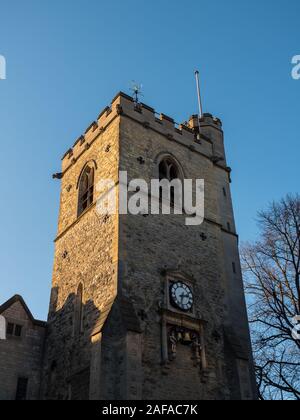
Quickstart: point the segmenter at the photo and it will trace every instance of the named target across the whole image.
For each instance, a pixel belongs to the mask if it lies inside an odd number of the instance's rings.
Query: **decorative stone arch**
[[[154,170],[154,174],[153,174],[155,179],[159,179],[159,167],[161,163],[165,160],[168,160],[173,163],[176,167],[178,171],[179,177],[182,181],[185,179],[185,173],[179,161],[174,154],[171,153],[167,151],[163,151],[158,154],[154,160],[155,166]]]
[[[97,163],[95,159],[90,159],[92,160],[87,161],[83,167],[78,178],[77,182],[77,186],[76,187],[78,191],[80,185],[80,181],[85,170],[88,166],[92,167],[95,171],[99,168],[98,167]]]

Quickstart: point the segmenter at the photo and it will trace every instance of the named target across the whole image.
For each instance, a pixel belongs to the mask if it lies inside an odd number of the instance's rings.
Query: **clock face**
[[[193,296],[193,294],[190,288],[185,284],[181,282],[176,282],[178,283],[174,283],[171,287],[171,298],[174,305],[178,308],[184,311],[189,311],[192,309],[194,301]]]

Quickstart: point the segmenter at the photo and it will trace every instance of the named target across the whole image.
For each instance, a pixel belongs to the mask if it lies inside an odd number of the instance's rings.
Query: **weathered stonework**
[[[7,324],[11,324],[21,326],[22,330],[20,336],[15,336],[15,334],[7,335],[6,340],[0,340],[0,400],[15,400],[17,396],[18,379],[25,378],[28,380],[27,392],[23,396],[28,400],[38,400],[40,396],[41,377],[44,343],[46,328],[46,323],[34,319],[21,296],[15,296],[0,307],[0,315],[4,317]]]
[[[201,137],[198,136],[198,119],[195,115],[185,124],[177,126],[172,119],[161,113],[159,118],[153,109],[143,104],[137,104],[127,95],[120,93],[63,157],[61,172],[54,177],[61,180],[60,210],[56,246],[43,373],[42,395],[44,399],[163,400],[252,399],[256,397],[249,332],[230,189],[230,170],[226,162],[221,121],[206,113],[202,120]],[[98,214],[96,204],[101,192],[94,190],[94,204],[78,217],[78,181],[88,163],[95,170],[95,187],[101,179],[112,179],[119,190],[119,171],[128,171],[128,181],[142,177],[149,185],[152,178],[157,179],[159,163],[165,155],[176,161],[184,179],[205,179],[205,222],[199,226],[185,226],[185,215],[115,215],[107,217]],[[170,304],[170,284],[176,280],[186,283],[194,292],[194,307],[189,313],[182,312]],[[79,289],[82,308],[78,309]]]
[[[86,141],[77,143],[72,154],[73,162],[67,155],[63,160],[64,175],[62,181],[59,224],[55,252],[55,260],[53,274],[53,283],[48,321],[49,331],[47,338],[46,354],[44,372],[45,378],[43,390],[46,398],[65,399],[69,398],[70,388],[75,387],[80,383],[80,372],[84,372],[82,380],[86,381],[88,369],[90,370],[91,382],[98,381],[93,378],[94,370],[89,369],[95,339],[101,332],[105,321],[117,294],[118,250],[118,215],[107,218],[98,215],[95,209],[95,205],[90,208],[78,218],[77,214],[78,198],[78,179],[82,170],[86,163],[91,162],[95,165],[95,186],[101,178],[111,178],[117,182],[118,178],[119,143],[119,121],[115,118],[105,131],[101,131],[96,140],[89,143],[89,133],[86,134]],[[74,302],[79,283],[83,284],[83,312],[82,331],[79,336],[74,334]],[[85,383],[83,387],[89,396],[89,384]],[[91,388],[91,394],[96,395],[95,391]],[[54,365],[55,374],[52,373]]]

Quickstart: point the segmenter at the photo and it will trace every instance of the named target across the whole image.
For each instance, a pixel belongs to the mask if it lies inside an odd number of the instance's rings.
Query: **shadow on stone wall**
[[[119,296],[115,300],[105,303],[105,311],[100,311],[90,299],[81,306],[81,317],[78,313],[78,296],[73,293],[69,295],[62,307],[58,309],[58,288],[53,288],[51,296],[44,363],[44,381],[42,389],[42,398],[50,400],[87,400],[124,399],[127,394],[126,373],[127,360],[128,332],[138,336],[142,333],[139,319],[130,300],[123,296]],[[79,319],[83,320],[78,329]]]
[[[44,360],[43,381],[41,392],[42,399],[53,400],[89,400],[92,345],[92,338],[101,332],[101,312],[97,309],[92,300],[82,303],[79,309],[78,296],[74,293],[70,294],[61,308],[57,309],[58,296],[59,288],[52,288],[51,295]]]

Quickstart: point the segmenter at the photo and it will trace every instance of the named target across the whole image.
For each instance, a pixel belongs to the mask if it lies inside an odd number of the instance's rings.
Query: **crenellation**
[[[98,127],[98,123],[95,121],[93,121],[90,126],[86,129],[85,134],[87,136],[91,135],[90,134],[95,132]]]
[[[122,98],[125,99],[130,102],[133,103],[134,103],[134,101],[133,97],[128,95],[125,93],[121,91],[114,97],[114,99],[112,101],[113,104],[115,101],[119,101],[121,97]]]
[[[79,138],[73,146],[73,155],[77,157],[82,153],[82,149],[83,151],[85,146],[86,145],[87,137],[86,135],[83,135],[79,137]]]
[[[206,155],[210,158],[214,155],[214,151],[213,142],[219,142],[220,135],[213,135],[212,130],[216,129],[222,133],[222,123],[220,119],[212,116],[211,114],[206,113],[201,120],[203,124],[203,130],[201,134],[202,142],[198,142],[196,136],[199,125],[198,115],[192,115],[187,123],[177,124],[173,118],[163,113],[158,114],[155,109],[143,103],[136,104],[132,98],[124,93],[120,92],[113,100],[110,106],[105,107],[98,117],[87,129],[84,134],[78,138],[71,149],[63,156],[62,160],[67,159],[67,162],[63,162],[63,171],[67,170],[70,164],[70,159],[74,157],[76,159],[90,147],[85,144],[87,140],[91,145],[98,136],[104,133],[108,125],[117,117],[123,116],[133,119],[142,124],[145,129],[152,129],[167,137],[171,141],[177,141],[188,147],[193,146],[195,151]],[[222,145],[217,145],[216,148],[222,151]]]
[[[202,119],[201,117],[201,122],[208,124],[217,126],[218,128],[222,128],[222,123],[220,119],[216,117],[209,113],[204,113]]]
[[[73,146],[74,149],[77,145],[78,144],[82,145],[85,141],[85,137],[83,135],[79,137],[75,142]]]
[[[141,103],[142,106],[144,110],[146,110],[152,113],[153,114],[155,114],[155,109],[143,103]]]
[[[82,135],[77,139],[72,148],[67,151],[62,158],[63,162],[63,171],[67,170],[70,164],[69,160],[72,157],[77,160],[80,155],[90,148],[91,144],[95,141],[97,137],[105,132],[107,126],[112,122],[115,117],[119,115],[119,104],[115,104],[115,107],[106,107],[104,111],[99,115],[98,121],[94,121],[87,129],[84,135]],[[65,161],[67,157],[67,162]]]
[[[180,124],[179,126],[180,132],[181,130],[183,134],[187,135],[187,133],[192,134],[194,138],[194,133],[193,131],[188,125],[184,124]]]
[[[73,153],[73,149],[71,148],[69,149],[68,149],[66,153],[63,155],[62,160],[66,158],[70,159],[70,157],[71,157]]]
[[[153,124],[155,123],[156,117],[155,110],[153,108],[149,107],[145,106],[147,105],[142,105],[142,113],[146,121]]]
[[[170,125],[175,126],[175,122],[174,119],[162,113],[160,115],[161,122],[162,120],[163,122],[166,121],[168,123],[170,123]]]
[[[182,136],[183,135],[183,131],[178,127],[175,127],[175,132],[180,135]]]
[[[108,106],[106,107],[102,110],[98,116],[97,121],[98,119],[98,123],[105,114],[105,117],[110,109],[110,107]]]
[[[199,116],[197,115],[192,115],[189,119],[188,124],[189,128],[194,132],[199,130]]]

